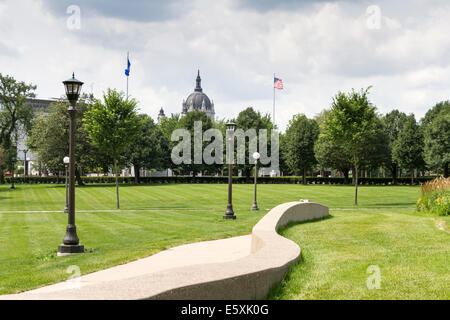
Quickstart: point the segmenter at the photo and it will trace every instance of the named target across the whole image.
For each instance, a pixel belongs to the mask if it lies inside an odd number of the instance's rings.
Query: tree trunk
[[[444,177],[447,178],[449,177],[449,163],[446,163],[444,166]]]
[[[114,163],[115,176],[116,192],[116,203],[117,209],[120,209],[119,196],[119,185],[118,181],[119,175],[117,165],[117,161],[115,158]]]
[[[414,169],[411,169],[411,185],[414,185]]]
[[[84,186],[84,183],[81,177],[80,171],[79,171],[78,167],[75,167],[75,177],[78,185],[80,186]]]
[[[12,170],[10,170],[11,174],[11,185],[10,189],[13,190],[15,190],[14,172],[14,164],[12,164]]]
[[[140,182],[140,167],[138,165],[134,165],[134,170],[135,184],[139,184]]]
[[[355,205],[356,207],[358,203],[357,199],[358,195],[358,170],[356,158],[356,154],[354,154],[354,160],[355,176]]]
[[[307,168],[305,167],[304,166],[303,171],[302,184],[305,185],[306,185],[306,174]]]
[[[392,164],[391,167],[392,183],[392,184],[396,184],[397,182],[397,176],[398,168],[397,164]]]

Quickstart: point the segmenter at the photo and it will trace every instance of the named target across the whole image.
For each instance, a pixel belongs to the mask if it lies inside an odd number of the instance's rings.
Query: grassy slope
[[[450,299],[450,242],[450,233],[438,230],[435,223],[435,219],[450,221],[449,217],[442,218],[415,215],[408,209],[371,209],[369,210],[331,210],[331,218],[315,222],[293,225],[281,231],[282,235],[298,243],[302,249],[302,261],[292,268],[286,279],[271,292],[269,298],[274,299]],[[367,278],[373,274],[367,270],[372,264],[380,267],[380,289],[369,290],[366,284]]]
[[[65,233],[66,215],[60,212],[16,213],[6,211],[61,210],[64,206],[64,186],[19,185],[18,190],[9,191],[8,186],[0,186],[0,293],[12,293],[67,279],[66,268],[71,265],[78,265],[83,274],[152,254],[165,248],[185,243],[208,239],[216,239],[250,233],[252,227],[267,210],[280,203],[306,198],[336,208],[352,208],[353,187],[346,186],[261,185],[259,189],[259,205],[262,210],[256,213],[250,211],[253,190],[251,185],[235,185],[233,196],[234,209],[238,217],[237,221],[222,221],[226,205],[227,185],[175,185],[127,186],[121,187],[121,211],[114,211],[114,187],[101,185],[77,188],[77,220],[78,234],[89,253],[84,255],[61,258],[56,257],[56,249]],[[344,210],[333,211],[334,219],[298,226],[286,230],[286,235],[300,242],[305,259],[298,267],[307,262],[307,251],[315,253],[315,259],[326,259],[329,250],[334,250],[330,239],[345,235],[355,237],[355,245],[364,240],[363,225],[371,225],[369,220],[383,212],[388,226],[398,217],[404,217],[414,227],[414,220],[433,221],[431,217],[422,217],[404,214],[412,211],[420,190],[415,187],[362,187],[360,193],[360,206],[366,208],[358,211]],[[319,241],[307,242],[310,237],[296,239],[289,233],[301,228],[302,232],[328,224],[337,229],[333,232],[322,233],[322,245]],[[284,288],[272,297],[287,298]],[[389,244],[390,235],[384,237],[381,229],[379,239]],[[410,236],[414,238],[411,247],[417,241],[416,229],[412,229]],[[344,229],[344,225],[355,225],[354,229]],[[377,242],[373,242],[371,247],[379,250]],[[317,245],[325,251],[320,251],[312,245]],[[436,265],[441,265],[441,261],[437,258]],[[422,263],[416,267],[422,268]]]

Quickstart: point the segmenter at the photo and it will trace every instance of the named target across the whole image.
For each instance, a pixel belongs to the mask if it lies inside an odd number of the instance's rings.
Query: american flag
[[[282,79],[278,78],[275,77],[274,80],[274,88],[279,89],[283,89],[283,86]]]

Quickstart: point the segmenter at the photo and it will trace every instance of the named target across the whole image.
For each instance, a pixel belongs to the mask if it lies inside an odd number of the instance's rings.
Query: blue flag
[[[130,68],[131,64],[128,57],[127,58],[127,69],[125,69],[125,75],[128,77],[130,73]]]

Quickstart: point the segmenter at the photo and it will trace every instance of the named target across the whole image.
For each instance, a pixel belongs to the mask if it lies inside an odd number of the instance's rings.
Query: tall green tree
[[[414,169],[418,168],[424,165],[423,156],[423,136],[421,128],[417,123],[413,114],[407,116],[402,129],[398,136],[398,137],[393,146],[392,154],[393,160],[397,162],[402,167],[410,170],[411,176],[411,183],[413,183],[414,173]]]
[[[112,159],[114,167],[116,190],[116,205],[118,210],[120,208],[119,193],[119,181],[118,162],[120,157],[129,147],[134,140],[140,123],[137,117],[137,103],[135,99],[125,98],[125,94],[114,89],[108,89],[103,96],[103,102],[96,100],[94,104],[85,112],[84,122],[90,138],[95,145]]]
[[[182,171],[188,174],[192,172],[194,176],[205,171],[205,169],[209,173],[215,172],[219,167],[215,165],[206,165],[203,161],[203,156],[200,164],[194,163],[195,154],[194,131],[195,122],[197,121],[201,122],[202,126],[202,130],[201,134],[203,138],[203,136],[205,131],[209,129],[213,128],[213,123],[211,119],[205,112],[196,110],[195,111],[189,112],[183,117],[178,122],[177,129],[185,129],[189,131],[191,135],[191,156],[192,154],[191,164],[186,164],[182,165]],[[209,143],[202,139],[202,143],[201,150],[203,150]]]
[[[159,126],[155,124],[150,116],[142,114],[138,115],[139,123],[138,130],[133,142],[129,146],[126,152],[126,157],[133,166],[135,175],[135,183],[139,183],[140,175],[140,168],[153,169],[160,169],[167,168],[169,164],[170,156],[168,140],[167,139]]]
[[[70,119],[67,110],[68,106],[68,102],[63,98],[51,104],[46,112],[39,113],[34,120],[33,125],[26,143],[29,149],[37,153],[38,158],[38,162],[45,166],[47,170],[55,174],[64,171],[63,158],[69,154],[69,127]],[[92,145],[85,127],[82,120],[85,113],[94,100],[92,95],[83,94],[80,98],[77,104],[77,111],[75,123],[75,161],[76,165],[75,172],[76,180],[79,185],[83,185],[81,174],[85,169],[91,169],[102,165],[100,155],[100,151]]]
[[[270,150],[271,135],[271,131],[274,127],[269,114],[263,115],[258,111],[254,110],[252,107],[248,107],[241,111],[235,121],[238,129],[242,129],[244,132],[250,129],[254,129],[258,137],[258,146],[259,144],[259,129],[266,129],[267,131],[268,150]],[[253,160],[249,163],[245,162],[247,163],[238,165],[237,168],[241,170],[248,179],[252,171],[253,165]],[[252,159],[249,153],[249,142],[246,138],[245,155],[245,159]]]
[[[306,174],[307,170],[317,163],[314,153],[314,146],[319,134],[319,129],[318,125],[314,119],[308,119],[304,114],[297,114],[290,120],[286,130],[285,143],[285,161],[290,170],[296,174],[302,171],[302,176],[303,184],[306,184]]]
[[[37,86],[30,84],[26,84],[25,82],[19,81],[8,75],[2,75],[0,72],[0,144],[4,149],[6,156],[6,163],[9,170],[12,174],[11,189],[14,189],[14,170],[17,154],[17,136],[20,131],[28,132],[31,126],[33,115],[31,106],[26,103],[26,99],[35,97],[34,91]]]
[[[364,151],[372,136],[376,134],[377,124],[377,118],[376,109],[368,99],[369,88],[358,91],[353,90],[349,93],[339,92],[333,99],[332,106],[329,115],[325,120],[322,126],[321,134],[346,150],[351,154],[353,163],[355,188],[355,205],[358,205],[358,169],[363,159]]]
[[[450,101],[445,101],[437,104],[427,112],[422,122],[424,138],[424,158],[428,167],[434,170],[441,171],[445,177],[449,177],[450,151]]]
[[[389,139],[388,147],[389,149],[389,159],[386,164],[390,171],[391,171],[392,183],[395,184],[397,183],[398,164],[393,158],[392,155],[392,150],[395,143],[398,138],[399,133],[401,132],[404,124],[407,118],[406,114],[397,110],[393,110],[384,116],[383,115],[382,119],[385,129],[385,131]]]

